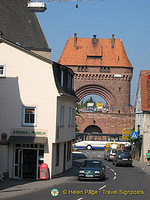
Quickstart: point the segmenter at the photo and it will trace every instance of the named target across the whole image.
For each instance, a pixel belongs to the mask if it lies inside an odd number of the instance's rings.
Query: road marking
[[[100,188],[98,189],[101,190],[107,186],[105,185]]]
[[[113,169],[110,169],[111,171],[115,173]]]
[[[149,175],[150,175],[149,171],[148,173],[144,168],[142,168],[146,174],[147,173]]]
[[[84,198],[78,198],[80,199],[76,199],[78,200],[82,200]]]
[[[117,178],[117,174],[114,169],[111,168],[110,170],[114,173],[114,175],[113,179],[115,180]]]
[[[111,167],[107,166],[105,167],[109,168]]]

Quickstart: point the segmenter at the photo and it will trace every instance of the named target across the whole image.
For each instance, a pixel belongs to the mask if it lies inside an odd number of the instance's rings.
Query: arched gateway
[[[109,109],[109,113],[80,113],[83,117],[83,121],[81,118],[77,118],[77,122],[81,133],[87,126],[92,124],[94,119],[97,126],[99,127],[103,127],[103,133],[121,133],[123,128],[133,128],[133,122],[134,116],[130,112],[130,80],[131,82],[133,68],[126,54],[122,41],[119,39],[115,39],[113,34],[111,39],[104,39],[96,38],[95,34],[93,38],[77,38],[77,34],[74,34],[74,38],[69,38],[58,62],[63,65],[65,65],[70,68],[74,71],[74,88],[77,96],[80,100],[84,97],[91,94],[95,94],[100,96],[107,102]],[[117,128],[116,125],[120,125]]]

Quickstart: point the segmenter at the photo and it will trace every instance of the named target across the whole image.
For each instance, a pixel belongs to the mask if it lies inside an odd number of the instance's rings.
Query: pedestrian
[[[147,154],[146,152],[147,165],[150,165],[150,150],[148,150]]]

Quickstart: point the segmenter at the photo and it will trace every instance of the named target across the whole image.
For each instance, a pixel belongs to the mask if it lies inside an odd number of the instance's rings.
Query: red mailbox
[[[48,165],[46,163],[42,163],[40,166],[40,180],[41,180],[47,179],[48,181],[49,176],[48,169]]]

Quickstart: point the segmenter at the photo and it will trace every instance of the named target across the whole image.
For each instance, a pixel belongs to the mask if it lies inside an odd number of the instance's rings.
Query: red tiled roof
[[[146,111],[150,111],[150,70],[146,71],[143,71],[143,69],[140,73],[141,89],[141,109]]]
[[[102,39],[96,38],[97,43],[93,44],[93,39],[91,38],[77,38],[76,46],[74,46],[74,38],[69,38],[66,44],[61,56],[58,61],[60,64],[74,66],[74,65],[79,66],[77,65],[82,66],[82,65],[87,66],[113,66],[132,67],[132,66],[126,54],[122,41],[119,39],[115,39],[114,42],[114,48],[112,48],[112,39]]]

